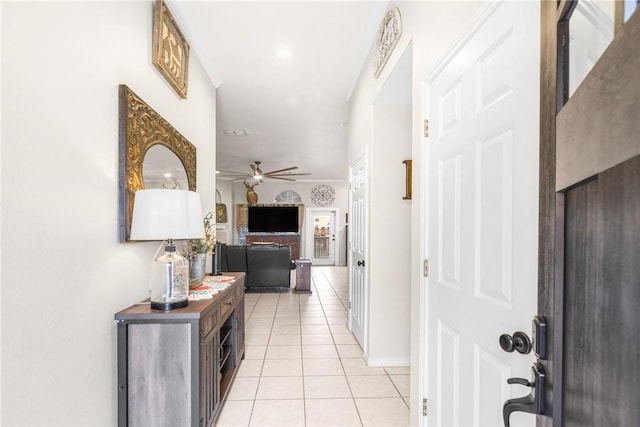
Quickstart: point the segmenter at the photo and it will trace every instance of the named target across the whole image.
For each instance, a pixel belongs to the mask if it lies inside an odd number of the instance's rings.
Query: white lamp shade
[[[139,190],[135,194],[131,233],[131,240],[197,239],[205,237],[200,195],[196,192],[171,189],[150,189],[148,190]]]

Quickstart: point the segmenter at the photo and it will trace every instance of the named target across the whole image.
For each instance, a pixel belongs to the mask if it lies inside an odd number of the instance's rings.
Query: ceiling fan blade
[[[295,179],[291,178],[287,178],[279,176],[265,176],[265,178],[274,179],[290,181],[296,181]]]
[[[247,178],[244,176],[237,177],[231,176],[219,176],[220,180],[226,182],[235,182],[240,180],[244,180]]]
[[[219,174],[226,174],[243,175],[248,175],[248,173],[246,172],[228,171],[226,170],[219,170],[217,171],[221,173]]]
[[[307,176],[312,174],[310,173],[283,173],[283,174],[265,175],[267,177],[271,177],[278,176],[282,177],[282,176],[286,177],[291,176]]]
[[[292,167],[284,168],[285,169],[276,170],[264,173],[263,175],[267,175],[277,173],[283,172],[291,170],[298,169],[297,165]]]

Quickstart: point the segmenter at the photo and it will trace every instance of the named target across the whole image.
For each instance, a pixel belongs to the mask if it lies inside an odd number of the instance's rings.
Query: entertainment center
[[[304,204],[260,204],[256,205],[238,204],[236,208],[236,224],[237,230],[247,229],[246,244],[274,243],[282,245],[289,245],[291,249],[291,259],[300,259],[301,235],[304,216]]]

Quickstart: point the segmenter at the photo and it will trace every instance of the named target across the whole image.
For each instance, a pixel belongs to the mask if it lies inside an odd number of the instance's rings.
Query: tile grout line
[[[304,423],[305,427],[306,427],[307,423],[307,415],[305,387],[305,381],[304,370],[305,366],[304,359],[303,347],[302,338],[302,327],[301,320],[302,318],[301,313],[300,300],[299,296],[297,297],[298,303],[298,318],[300,322],[299,334],[300,338],[300,345],[301,367],[302,371],[301,374],[302,388],[303,410]]]
[[[254,416],[255,407],[257,399],[257,395],[260,385],[262,378],[262,371],[264,367],[264,362],[266,358],[266,354],[271,335],[271,331],[273,327],[273,319],[272,321],[271,328],[269,332],[269,338],[267,341],[267,345],[265,349],[265,353],[262,360],[262,365],[258,379],[258,381],[252,403],[251,408],[251,414],[250,414],[248,427],[251,427],[251,422]],[[258,305],[263,296],[261,293],[258,298],[254,307]]]
[[[277,324],[279,310],[283,310],[281,320],[290,317],[286,312],[291,312],[292,307],[298,318],[295,323],[298,327],[297,335],[300,341],[300,358],[302,390],[302,414],[304,418],[304,426],[310,425],[307,419],[308,413],[307,400],[344,399],[331,394],[332,390],[328,388],[329,394],[325,397],[310,398],[306,395],[305,366],[313,363],[313,359],[305,360],[304,355],[303,331],[302,327],[303,307],[305,312],[311,311],[316,312],[313,306],[319,305],[324,323],[331,338],[331,343],[339,361],[342,375],[347,384],[352,404],[360,426],[365,426],[362,412],[359,407],[346,371],[344,361],[353,357],[347,357],[352,354],[348,351],[345,356],[340,354],[336,340],[336,335],[344,330],[334,331],[329,324],[327,304],[333,306],[335,313],[339,311],[335,305],[338,301],[342,311],[348,312],[332,279],[331,271],[320,270],[317,278],[312,277],[312,288],[316,295],[303,296],[290,293],[283,293],[278,295],[273,310],[273,317],[258,318],[252,317],[259,313],[269,313],[274,300],[269,294],[261,294],[253,301],[249,314],[245,319],[259,324],[268,319],[272,319],[268,332],[265,349],[261,359],[262,363],[258,375],[258,383],[251,404],[248,425],[250,426],[252,422],[258,422],[256,408],[258,392],[265,372],[265,365],[270,347],[277,346],[274,342],[274,328]],[[409,407],[401,393],[399,387],[393,380],[389,371],[383,367],[383,371],[386,377],[392,384],[397,394],[402,400],[405,407]],[[283,398],[270,398],[262,400],[282,400]],[[341,278],[336,276],[337,280],[342,282]],[[298,400],[292,398],[288,398],[285,400]],[[335,317],[342,316],[339,312]],[[285,328],[282,332],[289,333]],[[375,397],[361,399],[376,399]],[[281,344],[284,343],[289,342],[283,340]],[[322,345],[320,344],[308,344],[312,345]],[[287,320],[282,320],[287,324]],[[332,376],[327,374],[322,376]]]
[[[351,396],[350,400],[353,404],[357,414],[361,426],[365,425],[356,402],[351,385],[349,382],[348,377],[346,371],[344,367],[343,359],[338,351],[337,344],[335,341],[334,333],[331,330],[328,324],[328,320],[324,306],[324,304],[320,298],[319,299],[322,307],[325,320],[329,329],[332,341],[336,352],[338,356],[344,377]],[[325,278],[329,284],[333,292],[337,295],[333,286],[332,285],[330,280],[325,276]],[[339,297],[337,298],[341,301]],[[343,306],[344,309],[344,303]]]

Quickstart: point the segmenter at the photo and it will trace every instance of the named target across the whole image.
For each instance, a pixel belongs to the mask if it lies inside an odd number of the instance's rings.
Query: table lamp
[[[151,308],[166,311],[188,305],[189,281],[189,265],[187,259],[180,255],[176,250],[173,239],[199,239],[204,238],[204,228],[200,195],[195,192],[172,189],[150,189],[148,190],[139,190],[135,194],[131,233],[131,240],[143,240],[150,241],[159,240],[163,242],[155,256],[150,277],[151,301]],[[154,296],[154,288],[159,290]]]

